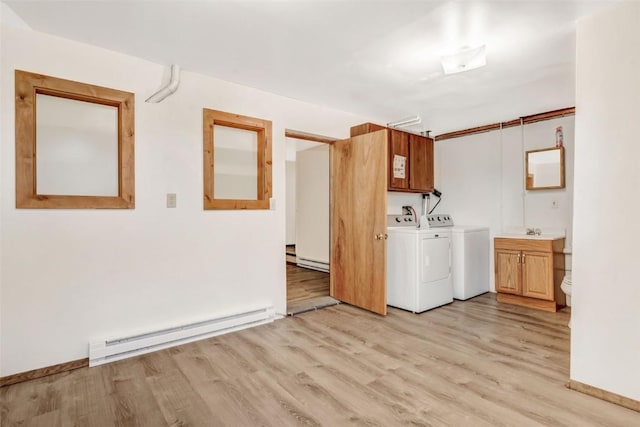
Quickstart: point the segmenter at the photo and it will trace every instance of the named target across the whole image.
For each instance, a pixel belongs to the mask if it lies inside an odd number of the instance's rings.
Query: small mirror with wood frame
[[[565,188],[565,170],[564,147],[549,148],[527,151],[526,154],[526,190],[532,190],[557,189]]]
[[[204,190],[204,210],[269,209],[272,192],[272,149],[271,145],[272,131],[271,121],[203,108]]]
[[[134,94],[126,92],[19,70],[15,70],[16,208],[69,209],[129,209],[134,207]]]

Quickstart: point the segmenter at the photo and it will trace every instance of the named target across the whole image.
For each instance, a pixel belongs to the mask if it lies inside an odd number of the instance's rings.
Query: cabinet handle
[[[381,240],[385,239],[384,235],[382,233],[378,233],[375,235],[375,239],[377,240]]]
[[[522,262],[521,259],[522,255],[520,252],[518,255],[518,259],[517,263],[520,264]]]
[[[522,257],[522,264],[525,264],[525,255],[523,252]]]

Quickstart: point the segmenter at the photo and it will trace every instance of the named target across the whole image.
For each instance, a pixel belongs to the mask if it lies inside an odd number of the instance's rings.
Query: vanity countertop
[[[554,240],[566,238],[565,237],[564,233],[555,233],[551,232],[547,233],[543,233],[539,235],[528,235],[525,233],[515,233],[508,232],[504,233],[500,233],[494,236],[494,238],[522,239],[537,240]]]

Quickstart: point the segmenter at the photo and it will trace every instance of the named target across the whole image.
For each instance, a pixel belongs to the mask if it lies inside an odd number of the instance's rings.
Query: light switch
[[[553,200],[552,201],[552,208],[556,209],[557,208],[559,207],[559,201],[555,199]]]
[[[166,200],[166,204],[167,208],[176,208],[177,204],[177,197],[176,193],[167,193]]]

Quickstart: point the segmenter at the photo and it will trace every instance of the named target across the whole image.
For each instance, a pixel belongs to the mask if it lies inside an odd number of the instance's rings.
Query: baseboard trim
[[[89,358],[85,358],[72,361],[36,369],[29,371],[14,374],[2,377],[0,377],[0,387],[8,386],[9,385],[31,380],[47,376],[64,372],[89,366]]]
[[[565,386],[570,389],[604,400],[635,411],[640,412],[640,401],[639,401],[611,392],[586,384],[573,380],[569,380]]]
[[[330,267],[329,263],[321,261],[312,260],[307,258],[303,258],[298,256],[297,259],[297,265],[300,267],[320,271],[328,273],[330,272]]]

